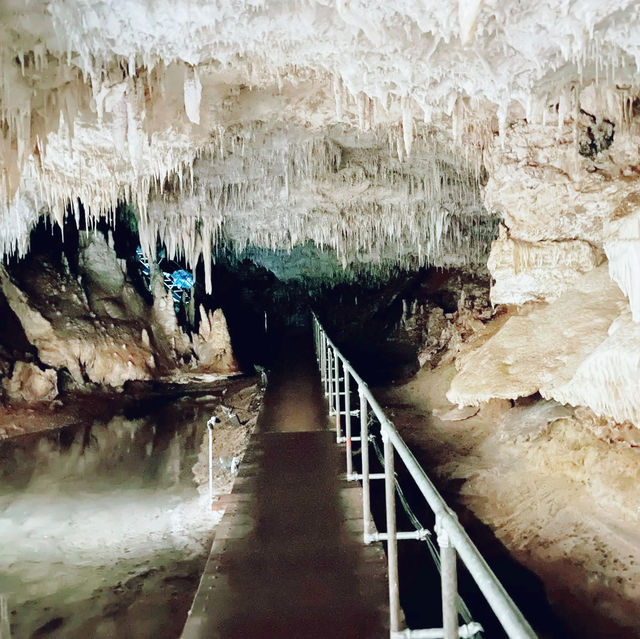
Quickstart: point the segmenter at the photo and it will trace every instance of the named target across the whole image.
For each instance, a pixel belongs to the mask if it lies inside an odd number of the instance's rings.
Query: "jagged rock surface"
[[[0,285],[10,307],[21,323],[28,340],[36,349],[39,360],[53,369],[67,369],[77,386],[82,386],[88,382],[118,387],[131,380],[147,380],[178,371],[202,355],[207,372],[224,374],[238,371],[231,364],[234,360],[228,334],[221,329],[227,327],[220,309],[211,323],[205,337],[198,336],[198,348],[178,325],[171,296],[165,289],[160,275],[153,308],[149,308],[125,277],[122,264],[100,233],[81,234],[77,278],[72,275],[64,259],[60,268],[42,258],[34,258],[17,270],[18,277],[14,278],[4,269],[0,275]],[[19,376],[9,380],[7,390],[15,395],[20,393],[20,385],[29,385],[23,366],[18,368]],[[33,377],[38,366],[28,368]]]
[[[452,403],[476,405],[494,398],[514,399],[540,393],[543,397],[574,405],[588,406],[595,412],[621,421],[630,420],[640,425],[637,386],[637,359],[634,348],[635,326],[628,319],[627,302],[618,287],[609,279],[606,264],[579,278],[574,288],[564,293],[554,302],[532,308],[528,313],[510,318],[499,331],[481,346],[456,361],[459,372],[452,381],[447,397]],[[623,353],[625,343],[628,352]]]
[[[84,289],[71,277],[57,277],[55,272],[44,269],[31,282],[35,287],[27,294],[14,283],[6,272],[2,274],[1,282],[2,290],[12,309],[22,323],[28,339],[37,349],[40,360],[53,368],[67,368],[76,383],[81,385],[88,381],[120,387],[125,381],[137,379],[151,379],[155,363],[151,350],[140,342],[140,330],[134,320],[118,320],[107,315],[98,317],[90,308]]]
[[[489,263],[495,281],[491,297],[497,302],[520,304],[529,299],[551,300],[572,285],[578,275],[598,266],[606,253],[610,263],[611,274],[627,294],[634,294],[632,281],[633,243],[636,236],[633,214],[637,206],[640,177],[637,149],[640,142],[640,124],[634,111],[625,119],[618,117],[619,127],[609,146],[589,156],[581,155],[579,142],[580,118],[574,116],[573,123],[559,127],[518,122],[511,127],[503,145],[494,145],[486,156],[489,179],[483,190],[485,204],[490,211],[501,215],[506,230],[492,246]],[[584,92],[582,100],[594,99]],[[638,304],[633,295],[632,306]]]
[[[564,292],[572,287],[580,276],[601,264],[604,259],[603,253],[584,240],[544,240],[536,242],[530,242],[510,238],[503,226],[498,239],[493,242],[487,266],[494,280],[491,290],[491,301],[495,304],[510,304],[521,305],[528,301],[552,301]]]

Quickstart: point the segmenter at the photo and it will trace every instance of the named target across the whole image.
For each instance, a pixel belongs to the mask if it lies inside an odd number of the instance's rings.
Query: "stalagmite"
[[[193,338],[193,348],[198,360],[198,369],[209,372],[224,373],[235,373],[239,371],[239,366],[234,356],[225,316],[220,308],[212,313],[207,313],[201,305],[199,309],[200,317],[200,330]]]
[[[36,365],[18,361],[15,365],[11,376],[3,380],[3,385],[8,395],[11,399],[25,402],[35,402],[54,399],[58,395],[57,376],[56,370],[52,368],[42,370]]]

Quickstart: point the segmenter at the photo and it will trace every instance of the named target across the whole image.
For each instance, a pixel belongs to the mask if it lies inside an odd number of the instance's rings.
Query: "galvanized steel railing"
[[[10,623],[8,609],[7,595],[0,594],[0,639],[11,639]]]
[[[461,559],[509,637],[520,639],[536,637],[535,633],[460,524],[455,513],[450,509],[378,403],[365,383],[327,335],[315,314],[313,320],[315,345],[325,393],[329,403],[330,414],[335,416],[337,442],[346,445],[346,467],[348,481],[362,481],[364,542],[386,541],[389,579],[390,639],[452,639],[460,637],[472,637],[482,631],[482,626],[475,621],[459,626],[458,621],[457,555]],[[435,516],[435,529],[440,555],[443,628],[413,630],[401,629],[402,619],[400,607],[397,544],[398,540],[415,539],[422,540],[431,534],[426,528],[408,532],[398,532],[396,522],[396,481],[394,467],[394,451],[398,454]],[[374,532],[371,521],[370,500],[370,483],[371,479],[385,479],[386,533]],[[369,446],[369,409],[373,412],[380,425],[384,448],[384,473],[370,473]],[[352,442],[360,442],[361,473],[354,473]],[[351,379],[356,383],[359,402],[358,410],[351,407]],[[353,436],[353,417],[359,418],[359,436]]]

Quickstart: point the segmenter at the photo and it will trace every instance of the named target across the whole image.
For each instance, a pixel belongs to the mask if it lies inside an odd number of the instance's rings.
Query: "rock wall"
[[[483,190],[486,208],[502,216],[499,238],[493,243],[487,264],[492,276],[491,299],[493,303],[522,307],[488,342],[456,363],[459,371],[452,383],[447,397],[457,404],[476,404],[494,398],[514,399],[536,393],[565,404],[590,407],[597,415],[620,422],[640,423],[640,329],[639,260],[640,172],[640,120],[634,107],[627,114],[604,109],[596,117],[585,111],[591,95],[585,91],[580,97],[586,104],[561,127],[534,125],[521,121],[513,123],[502,144],[495,144],[487,154],[488,181]]]
[[[21,272],[20,283],[15,283],[5,270],[2,274],[0,285],[10,306],[21,322],[28,340],[36,347],[40,361],[53,368],[68,370],[76,384],[82,385],[86,382],[119,386],[129,380],[153,378],[156,364],[151,348],[142,343],[141,334],[144,322],[124,300],[135,298],[131,291],[124,293],[124,279],[120,266],[112,262],[116,269],[105,269],[102,262],[91,262],[91,251],[81,251],[83,265],[93,264],[88,273],[86,289],[82,284],[83,275],[88,272],[83,269],[77,279],[65,268],[61,273],[44,260],[34,260]],[[101,272],[103,281],[121,279],[110,291],[98,286],[96,274]],[[85,291],[92,290],[92,274],[96,293],[90,298]],[[97,236],[91,243],[107,244]]]
[[[502,144],[494,144],[486,155],[489,179],[483,190],[485,206],[502,217],[504,228],[498,241],[493,244],[488,265],[496,281],[491,293],[494,303],[520,304],[527,300],[550,300],[571,286],[579,275],[599,265],[606,254],[612,272],[628,291],[635,290],[628,274],[636,234],[634,221],[640,187],[640,159],[637,154],[640,141],[640,119],[632,113],[626,119],[605,109],[593,120],[611,123],[613,132],[606,147],[598,146],[587,153],[584,147],[589,139],[588,133],[595,125],[591,118],[580,114],[562,127],[534,125],[519,121],[513,123]]]
[[[170,294],[166,294],[162,281],[151,309],[126,278],[123,265],[101,233],[81,234],[78,261],[78,274],[74,276],[63,257],[59,265],[46,256],[32,256],[22,263],[0,273],[0,287],[11,309],[21,323],[28,341],[36,348],[39,365],[17,361],[3,383],[9,398],[24,401],[50,399],[57,395],[57,371],[66,369],[77,387],[92,383],[120,388],[127,381],[152,379],[168,375],[179,376],[180,371],[191,373],[194,367],[203,372],[225,374],[238,372],[224,318],[219,308],[211,317],[203,312],[204,322],[199,333],[192,338],[178,326]]]

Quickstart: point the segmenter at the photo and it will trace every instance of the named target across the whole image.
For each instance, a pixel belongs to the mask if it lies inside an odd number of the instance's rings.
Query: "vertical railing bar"
[[[334,405],[335,417],[336,441],[340,443],[341,437],[341,413],[340,390],[340,384],[339,380],[340,372],[340,359],[338,355],[337,349],[335,349],[334,358]]]
[[[328,396],[329,410],[331,416],[334,411],[333,384],[333,350],[330,346],[328,349],[328,370],[327,374],[328,380]]]
[[[370,482],[369,473],[370,473],[368,432],[368,404],[361,385],[358,385],[359,394],[360,420],[361,454],[362,478],[363,518],[364,538],[364,542],[368,544],[370,541],[371,530],[370,525],[371,518],[370,505]]]
[[[345,394],[344,410],[345,412],[345,427],[346,449],[346,463],[347,477],[350,478],[353,473],[352,441],[351,420],[350,382],[350,374],[348,368],[343,364],[343,370]]]
[[[326,397],[326,349],[324,335],[321,331],[319,334],[318,346],[317,347],[319,352],[320,358],[321,376],[321,380],[323,387],[323,391]],[[318,328],[319,332],[321,330]]]
[[[325,363],[326,353],[324,335],[323,330],[319,328],[319,343],[318,348],[320,356],[321,362],[321,379],[323,387],[323,391],[326,397]]]
[[[11,639],[11,634],[9,614],[8,607],[8,599],[7,595],[0,594],[0,639]]]
[[[384,445],[385,487],[385,496],[387,539],[388,576],[389,584],[389,601],[390,629],[391,633],[400,631],[399,575],[398,570],[397,542],[396,535],[397,531],[396,520],[394,453],[394,448],[384,427],[382,433]]]
[[[209,510],[211,509],[213,502],[213,430],[215,422],[215,417],[211,417],[207,422],[208,438],[208,450],[209,472],[208,482],[209,502]]]
[[[328,355],[329,347],[327,341],[327,337],[325,333],[322,333],[323,339],[323,344],[324,366],[324,391],[325,397],[328,397]]]
[[[456,551],[439,519],[436,523],[437,540],[440,549],[441,571],[441,585],[443,628],[443,639],[457,639],[459,634],[457,604],[458,593],[457,582]]]

